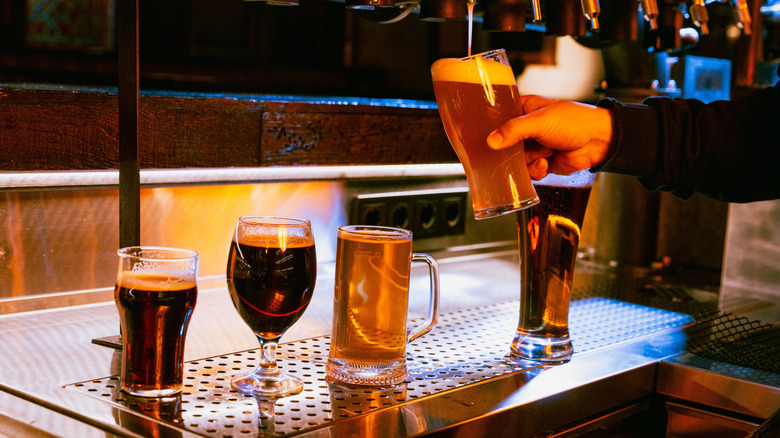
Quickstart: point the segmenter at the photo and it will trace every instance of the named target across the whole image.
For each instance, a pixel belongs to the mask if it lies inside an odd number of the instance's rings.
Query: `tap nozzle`
[[[600,14],[600,8],[598,0],[581,0],[583,12],[586,18],[590,21],[591,25],[591,30],[595,30],[599,29],[599,25],[598,18]]]
[[[531,0],[532,12],[532,19],[534,22],[538,22],[542,21],[542,11],[541,0]]]
[[[644,19],[648,22],[651,30],[656,30],[658,27],[658,23],[657,19],[659,12],[657,0],[641,0],[641,5]]]

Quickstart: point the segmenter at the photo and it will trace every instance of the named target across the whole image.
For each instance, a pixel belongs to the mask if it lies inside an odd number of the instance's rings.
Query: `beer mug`
[[[134,396],[149,397],[167,397],[179,393],[183,386],[183,361],[186,331],[197,300],[197,285],[198,253],[184,249],[153,247],[127,247],[119,250],[119,268],[115,290],[115,301],[119,312],[122,334],[122,358],[121,389]]]
[[[522,115],[522,109],[517,101],[519,94],[516,84],[516,79],[503,48],[459,59],[449,58],[437,60],[431,67],[434,90],[441,119],[450,142],[464,168],[471,194],[475,219],[485,219],[529,207],[539,202],[528,172],[523,143],[501,150],[493,150],[486,144],[487,135],[506,121]]]
[[[439,298],[439,282],[438,263],[428,254],[412,253],[412,233],[408,230],[386,227],[353,225],[338,228],[334,296],[334,308],[330,349],[326,369],[330,382],[363,385],[384,386],[402,383],[406,378],[406,344],[432,330],[436,322]],[[418,328],[407,330],[407,319],[411,263],[420,261],[428,265],[431,285],[430,290],[430,301],[427,319]]]
[[[572,282],[581,231],[589,196],[596,174],[585,170],[566,176],[551,174],[534,184],[541,202],[529,209],[517,212],[521,273],[520,312],[519,325],[511,346],[512,354],[518,358],[550,362],[565,362],[571,359],[573,349],[568,327],[568,316]]]

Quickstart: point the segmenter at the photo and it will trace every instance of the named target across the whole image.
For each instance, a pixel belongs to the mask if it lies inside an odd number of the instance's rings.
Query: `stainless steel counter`
[[[694,322],[691,314],[619,299],[619,293],[608,296],[597,293],[604,288],[636,288],[635,282],[624,282],[613,275],[580,271],[575,278],[575,288],[579,291],[572,303],[570,325],[576,352],[570,363],[551,367],[513,361],[507,354],[517,322],[519,282],[516,258],[510,253],[442,259],[442,312],[437,329],[413,343],[408,351],[410,379],[397,387],[371,389],[333,386],[325,381],[324,370],[330,334],[333,266],[321,264],[314,298],[303,318],[284,335],[280,366],[305,378],[303,394],[272,401],[241,396],[229,389],[229,375],[252,366],[257,341],[233,308],[224,285],[202,290],[187,337],[185,391],[181,396],[156,402],[128,397],[116,389],[120,352],[92,343],[92,339],[117,334],[119,322],[113,302],[0,316],[0,424],[16,436],[258,436],[411,436],[428,434],[482,436],[531,436],[568,425],[607,411],[621,409],[656,392],[658,365],[668,361],[680,370],[697,365],[677,360],[685,345],[684,327]],[[769,398],[761,399],[765,406],[746,412],[763,413],[780,408],[780,388],[771,385],[762,385]],[[427,304],[415,294],[410,305],[413,318],[423,317]],[[414,275],[411,289],[425,291],[428,283],[424,275]],[[725,393],[723,397],[737,400],[736,393]],[[741,391],[736,385],[728,391]]]

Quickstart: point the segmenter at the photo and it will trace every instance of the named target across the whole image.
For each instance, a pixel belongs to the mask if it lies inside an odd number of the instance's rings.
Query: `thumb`
[[[504,123],[488,135],[486,142],[490,148],[498,150],[507,148],[512,146],[523,140],[534,138],[538,136],[538,124],[533,121],[536,113],[534,112],[510,120]]]

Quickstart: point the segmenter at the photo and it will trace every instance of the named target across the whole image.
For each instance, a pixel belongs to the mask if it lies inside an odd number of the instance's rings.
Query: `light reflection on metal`
[[[141,186],[168,185],[189,185],[209,183],[241,183],[287,181],[333,180],[348,178],[392,178],[426,176],[436,177],[465,176],[461,163],[445,163],[443,164],[346,166],[282,166],[243,168],[153,169],[141,170]],[[118,185],[118,171],[52,171],[30,172],[0,172],[0,190],[10,189],[72,187],[114,187]]]

